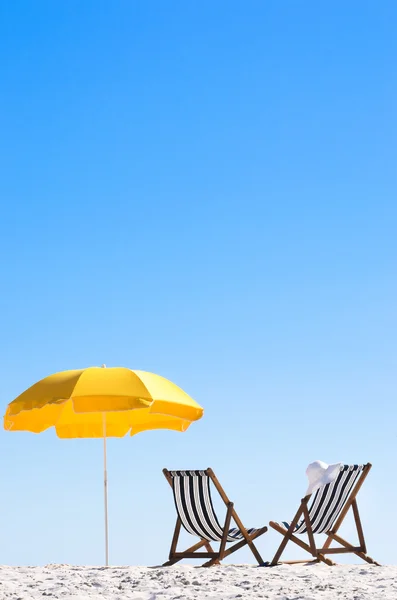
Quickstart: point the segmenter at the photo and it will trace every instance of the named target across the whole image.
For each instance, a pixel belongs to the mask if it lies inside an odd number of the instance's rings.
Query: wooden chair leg
[[[243,547],[248,544],[247,540],[243,539],[224,551],[223,559],[235,552]],[[250,540],[253,546],[253,540],[254,540],[264,534],[268,529],[267,527],[263,527],[257,531],[251,536],[250,535]],[[216,559],[212,559],[201,566],[208,567],[212,566],[216,563]],[[262,565],[264,564],[262,560],[259,564]]]
[[[306,526],[312,556],[315,558],[317,557],[317,551],[312,528],[310,520],[309,511],[308,513],[307,505],[305,505],[303,510]]]
[[[178,562],[183,559],[183,555],[190,553],[195,552],[204,546],[208,553],[214,554],[214,551],[211,545],[208,541],[203,539],[198,542],[194,545],[189,548],[184,552],[180,553],[177,557],[175,556],[179,537],[181,528],[181,522],[178,517],[177,520],[173,537],[170,551],[169,556],[169,560],[161,566],[170,566]]]
[[[176,551],[178,541],[180,533],[181,527],[181,521],[178,516],[176,523],[173,537],[172,541],[169,555],[169,559],[171,560]]]
[[[270,561],[270,566],[276,566],[278,563],[291,536],[288,535],[288,531],[284,533],[277,529],[276,528],[274,523],[270,521],[269,525],[281,533],[284,537],[277,550],[271,562]]]
[[[352,502],[352,507],[356,526],[360,544],[361,550],[365,555],[367,551],[365,540],[362,526],[356,499]]]
[[[280,527],[277,523],[273,522],[268,523],[272,527],[281,533],[284,537],[270,564],[270,566],[276,566],[288,542],[291,537],[300,518],[303,512],[304,506],[304,501],[302,500],[301,504],[288,530],[282,529]]]
[[[263,559],[252,540],[251,538],[247,543],[258,564],[260,566],[264,564],[264,563]],[[266,529],[267,531],[267,526]]]
[[[306,551],[310,554],[312,554],[312,551],[309,545],[304,542],[284,528],[283,528],[274,522],[270,522],[271,527],[277,531],[285,537],[269,566],[273,566],[277,565],[279,559],[285,547],[290,540]],[[336,564],[322,554],[320,549],[317,553],[317,560],[323,562],[329,566],[333,566]]]
[[[161,566],[170,566],[180,561],[184,558],[183,554],[185,554],[195,552],[199,549],[206,545],[207,541],[205,540],[201,540],[189,548],[183,553],[182,553],[175,558],[171,558],[165,563]]]
[[[257,536],[251,536],[246,529],[242,523],[235,510],[233,509],[232,513],[232,517],[236,523],[243,536],[246,543],[249,547],[259,565],[265,564],[263,560],[253,541]],[[267,531],[267,527],[265,527],[260,530],[263,534]]]
[[[228,506],[225,521],[222,540],[220,544],[219,553],[219,561],[223,560],[228,535],[233,508],[233,503],[229,503]]]
[[[343,546],[351,551],[351,552],[370,564],[373,564],[377,566],[381,566],[380,563],[376,562],[373,558],[369,556],[365,553],[359,550],[355,550],[353,546],[348,542],[339,536],[340,535],[330,532],[328,534],[330,541],[327,548],[329,548],[330,543],[334,540]]]
[[[225,553],[225,557],[233,553],[242,547],[246,544],[249,546],[255,557],[257,561],[260,566],[264,564],[264,562],[255,545],[253,541],[268,531],[268,528],[265,526],[257,531],[252,535],[250,536],[250,540],[248,543],[245,539],[229,548]]]
[[[360,547],[356,548],[336,533],[343,522],[339,520],[333,529],[327,533],[327,538],[323,546],[320,550],[327,552],[329,549],[332,542],[335,541],[348,550],[370,564],[374,564],[380,567],[380,564],[367,554],[366,545],[356,498],[354,498],[351,503],[351,507],[353,511]]]

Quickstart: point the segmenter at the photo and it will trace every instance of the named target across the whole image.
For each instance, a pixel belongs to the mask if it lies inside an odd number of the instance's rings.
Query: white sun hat
[[[332,483],[337,477],[344,463],[337,463],[329,465],[322,461],[317,460],[309,464],[306,470],[306,474],[309,481],[309,486],[305,495],[309,495],[316,491],[327,484]]]

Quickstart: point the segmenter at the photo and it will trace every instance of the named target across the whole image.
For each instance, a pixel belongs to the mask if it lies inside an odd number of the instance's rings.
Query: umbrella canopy
[[[146,430],[163,429],[186,431],[192,422],[202,418],[203,408],[175,384],[160,376],[152,373],[124,368],[105,368],[91,367],[86,369],[65,371],[51,375],[41,380],[25,391],[8,405],[4,419],[4,428],[9,431],[28,431],[39,434],[53,426],[59,438],[103,438],[104,454],[105,547],[106,565],[108,565],[108,517],[107,492],[106,437],[123,437],[128,433],[132,435]]]
[[[60,372],[42,379],[24,392],[8,405],[4,420],[4,429],[14,431],[27,431],[39,433],[53,426],[59,438],[103,438],[104,417],[107,437],[124,437],[128,432],[132,435],[150,429],[170,429],[184,432],[193,421],[200,419],[204,410],[180,388],[170,381],[158,375],[152,373],[124,368],[104,368],[93,367],[85,369]]]

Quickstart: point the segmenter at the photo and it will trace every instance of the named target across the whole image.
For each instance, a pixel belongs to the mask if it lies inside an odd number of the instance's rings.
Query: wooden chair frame
[[[225,558],[246,545],[248,545],[259,565],[263,565],[264,562],[253,541],[268,530],[266,526],[258,530],[251,535],[247,532],[235,510],[233,502],[230,501],[211,468],[209,468],[204,472],[211,480],[226,506],[227,509],[225,521],[223,528],[223,536],[218,551],[214,550],[209,541],[203,538],[198,542],[183,552],[177,552],[177,546],[182,524],[178,514],[169,555],[169,560],[162,566],[170,566],[184,559],[192,558],[209,559],[201,566],[209,567],[219,563]],[[237,542],[227,549],[226,548],[227,539],[231,521],[233,519],[242,534],[244,539]],[[163,469],[163,473],[171,487],[173,486],[171,474],[167,469]],[[196,552],[204,547],[207,552]]]
[[[325,532],[327,538],[324,544],[321,548],[317,548],[309,516],[308,503],[312,495],[304,497],[296,514],[288,529],[275,522],[271,521],[269,525],[285,537],[280,545],[269,566],[274,566],[278,564],[289,564],[316,562],[322,562],[330,566],[337,564],[325,556],[338,554],[353,553],[368,563],[380,566],[377,562],[368,555],[356,498],[359,491],[369,473],[372,465],[368,462],[363,469],[362,475],[353,488],[338,518],[330,530]],[[340,536],[338,532],[350,508],[352,508],[359,541],[359,546],[354,546]],[[290,540],[306,551],[311,554],[314,560],[308,561],[301,560],[297,561],[284,561],[280,563],[279,560],[286,546]],[[305,521],[309,542],[308,544],[304,542],[294,534],[295,528],[302,516],[302,514]],[[333,542],[337,542],[341,546],[334,548],[329,548]]]

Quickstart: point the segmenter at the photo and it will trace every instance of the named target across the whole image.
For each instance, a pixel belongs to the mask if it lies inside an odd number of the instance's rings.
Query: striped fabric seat
[[[328,532],[332,527],[338,517],[346,502],[353,487],[363,471],[364,465],[345,465],[341,467],[339,475],[333,482],[328,484],[317,490],[309,509],[309,515],[313,533],[319,534]],[[297,525],[294,531],[295,534],[305,534],[307,529],[305,520],[303,519]],[[291,523],[286,522],[282,522],[283,526],[288,529]]]
[[[183,526],[189,533],[206,540],[220,542],[223,536],[223,529],[219,522],[214,509],[211,496],[210,482],[210,478],[205,471],[169,471],[172,481],[172,486],[175,504],[177,512]],[[242,540],[244,536],[238,528],[233,528],[228,531],[227,541],[232,542]],[[248,534],[252,535],[258,531],[258,529],[247,529]]]

